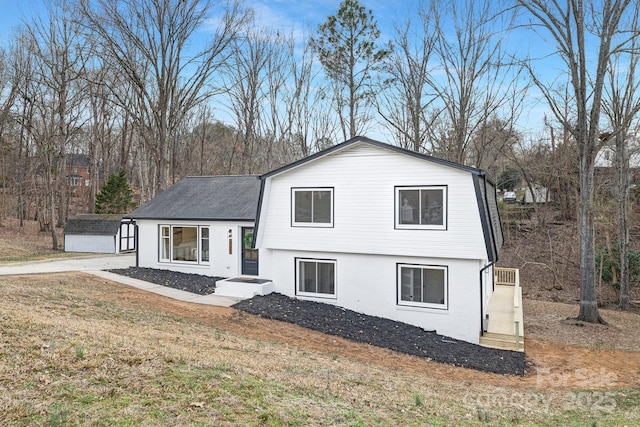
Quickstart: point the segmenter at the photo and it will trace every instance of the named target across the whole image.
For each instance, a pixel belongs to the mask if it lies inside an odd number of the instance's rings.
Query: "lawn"
[[[634,377],[630,380],[592,360],[586,367],[557,371],[553,367],[533,369],[525,378],[483,373],[441,364],[321,334],[284,323],[259,318],[230,308],[210,307],[178,302],[81,273],[0,278],[0,425],[185,426],[226,425],[282,426],[499,425],[636,425],[640,424],[640,387]],[[541,360],[535,349],[550,344],[532,342],[533,362]],[[606,349],[596,349],[590,354],[611,356]],[[618,354],[638,359],[637,351]]]

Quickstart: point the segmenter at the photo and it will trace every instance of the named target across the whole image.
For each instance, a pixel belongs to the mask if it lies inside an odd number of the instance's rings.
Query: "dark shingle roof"
[[[252,175],[245,176],[224,176],[188,177],[184,178],[127,216],[128,218],[141,219],[203,220],[244,220],[251,221],[255,220],[261,184],[259,177]]]
[[[115,236],[118,232],[123,215],[111,214],[80,214],[68,219],[64,231],[64,235],[111,235]]]

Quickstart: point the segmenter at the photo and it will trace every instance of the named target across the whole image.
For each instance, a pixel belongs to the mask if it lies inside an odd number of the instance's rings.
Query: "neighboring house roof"
[[[220,221],[224,220],[247,221],[255,221],[260,189],[260,180],[258,176],[252,175],[244,176],[226,176],[186,177],[181,180],[142,206],[126,216],[127,218],[142,219],[194,220],[205,220]]]
[[[123,215],[111,214],[79,214],[67,220],[64,231],[64,235],[110,235],[114,236],[118,233]]]
[[[503,242],[503,234],[497,204],[495,182],[487,176],[486,172],[480,169],[441,159],[424,154],[394,146],[362,136],[357,136],[342,143],[262,175],[259,179],[263,181],[274,176],[305,165],[316,160],[341,151],[346,150],[356,145],[365,144],[406,155],[437,164],[468,172],[473,176],[477,196],[476,200],[480,215],[489,261],[494,262],[498,260],[498,254]],[[254,235],[257,237],[262,204],[263,193],[261,189]]]
[[[73,153],[69,153],[71,154],[67,154],[65,158],[67,167],[87,167],[91,166],[91,157],[85,154]]]

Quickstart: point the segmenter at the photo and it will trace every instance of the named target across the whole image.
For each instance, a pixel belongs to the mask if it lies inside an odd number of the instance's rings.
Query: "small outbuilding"
[[[134,228],[133,224],[126,220],[123,223],[123,215],[113,214],[80,214],[68,219],[64,231],[64,247],[66,252],[111,253],[116,253],[135,249],[132,244],[134,240]],[[126,231],[122,235],[122,230]]]
[[[549,189],[543,186],[539,185],[532,185],[533,193],[531,188],[527,187],[522,200],[523,204],[531,204],[535,202],[537,204],[542,204],[553,201],[552,193]]]

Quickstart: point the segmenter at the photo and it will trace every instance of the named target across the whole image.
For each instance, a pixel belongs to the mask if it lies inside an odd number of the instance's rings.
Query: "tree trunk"
[[[598,311],[596,292],[595,253],[595,237],[594,214],[593,208],[594,200],[594,167],[591,155],[582,155],[580,161],[579,219],[580,251],[580,309],[577,320],[594,323],[605,323]]]
[[[619,307],[624,310],[629,310],[629,238],[628,209],[628,168],[625,135],[616,135],[616,155],[618,178],[618,194],[619,198],[618,207],[618,237],[620,248],[620,276],[619,280],[620,288]]]
[[[50,228],[52,239],[52,249],[56,251],[58,250],[58,243],[56,229],[56,209],[55,190],[51,168],[51,164],[47,165],[49,169],[47,180],[47,184],[48,196],[47,200],[49,205],[49,214]]]

